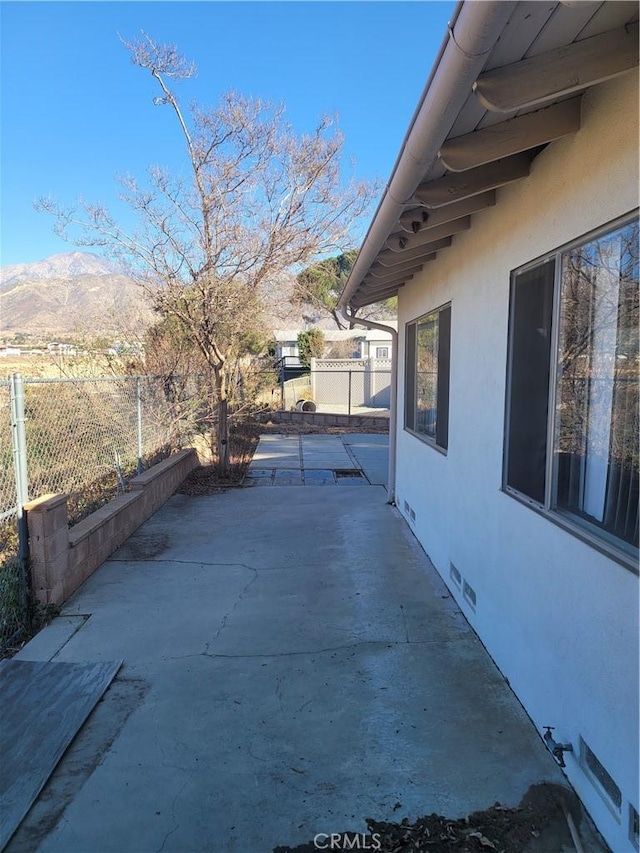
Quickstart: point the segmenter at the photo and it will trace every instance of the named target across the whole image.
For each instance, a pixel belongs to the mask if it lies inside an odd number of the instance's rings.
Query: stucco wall
[[[638,808],[638,578],[622,566],[501,491],[510,271],[623,215],[638,206],[638,80],[631,74],[593,89],[584,96],[581,131],[546,148],[534,162],[529,178],[499,191],[497,206],[474,216],[471,230],[454,238],[454,243],[399,292],[400,366],[404,361],[404,324],[445,303],[452,302],[451,375],[449,445],[446,457],[403,430],[404,380],[399,370],[397,504],[538,728],[554,725],[557,740],[572,742],[577,751],[581,735],[622,790],[622,812],[618,820],[582,770],[575,755],[568,755],[566,773],[614,851],[634,850],[629,837],[629,803]],[[450,578],[452,561],[477,594],[475,613]],[[416,515],[412,522],[405,500]]]

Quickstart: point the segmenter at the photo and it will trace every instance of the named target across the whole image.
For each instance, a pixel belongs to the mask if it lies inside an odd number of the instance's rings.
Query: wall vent
[[[636,849],[640,849],[640,818],[637,810],[631,805],[629,807],[629,828],[630,840]]]
[[[476,607],[476,593],[474,589],[470,586],[465,579],[463,582],[463,595],[466,600],[471,606],[474,611]]]
[[[462,577],[459,571],[451,561],[450,564],[450,570],[449,574],[455,585],[460,588],[462,585]]]
[[[406,515],[408,515],[411,521],[415,523],[416,516],[415,512],[406,500],[404,500],[404,510]]]
[[[622,801],[622,797],[620,789],[611,776],[591,749],[586,743],[582,737],[580,737],[580,762],[587,775],[606,801],[619,813],[621,809]]]

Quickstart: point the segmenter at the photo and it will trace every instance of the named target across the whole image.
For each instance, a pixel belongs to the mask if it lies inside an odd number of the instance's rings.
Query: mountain
[[[0,268],[0,290],[5,290],[22,282],[27,281],[80,277],[86,275],[116,275],[121,272],[116,265],[92,253],[74,251],[69,253],[55,255],[34,263],[11,265]]]
[[[123,329],[150,323],[152,316],[139,288],[112,263],[91,253],[73,252],[49,257],[36,263],[12,265],[0,269],[0,336],[10,336],[20,333],[36,337],[51,338],[75,336],[112,335],[121,336]]]
[[[76,251],[49,257],[35,263],[11,265],[0,269],[0,338],[21,334],[44,341],[63,339],[102,336],[126,339],[154,321],[154,316],[147,304],[140,288],[113,263],[92,253]],[[310,305],[300,305],[292,301],[295,279],[294,273],[284,272],[261,288],[259,296],[263,305],[265,325],[269,329],[303,329],[313,325],[327,329],[336,329],[335,323],[328,313],[316,309]],[[372,319],[384,320],[388,313],[381,309],[368,312]]]

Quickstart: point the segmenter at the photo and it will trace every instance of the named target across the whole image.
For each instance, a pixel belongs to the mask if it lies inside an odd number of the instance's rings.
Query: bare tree
[[[150,72],[161,92],[153,103],[170,106],[185,144],[190,171],[188,177],[152,166],[144,186],[131,176],[122,179],[122,197],[137,215],[138,229],[130,233],[101,205],[81,202],[77,208],[66,209],[46,198],[37,207],[56,216],[56,232],[77,245],[106,246],[127,262],[129,272],[150,295],[155,309],[162,317],[175,317],[204,357],[217,403],[217,453],[222,470],[228,469],[228,363],[238,355],[239,340],[260,315],[259,287],[286,269],[303,265],[349,242],[348,236],[353,220],[362,215],[372,199],[372,188],[363,182],[341,180],[339,161],[344,140],[331,117],[322,117],[311,135],[296,135],[284,118],[284,107],[228,92],[216,108],[202,108],[195,103],[184,111],[169,83],[190,78],[196,71],[173,46],[160,45],[144,34],[140,40],[124,42],[135,65]]]

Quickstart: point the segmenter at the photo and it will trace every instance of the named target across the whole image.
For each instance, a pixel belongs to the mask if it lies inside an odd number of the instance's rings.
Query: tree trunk
[[[223,367],[215,371],[215,376],[217,403],[217,449],[218,465],[221,473],[227,474],[230,468],[229,445],[228,412],[228,404],[226,392],[226,379]]]
[[[221,399],[218,403],[217,449],[218,453],[218,461],[221,472],[225,474],[229,472],[230,465],[229,450],[229,438],[227,411],[227,399]]]

